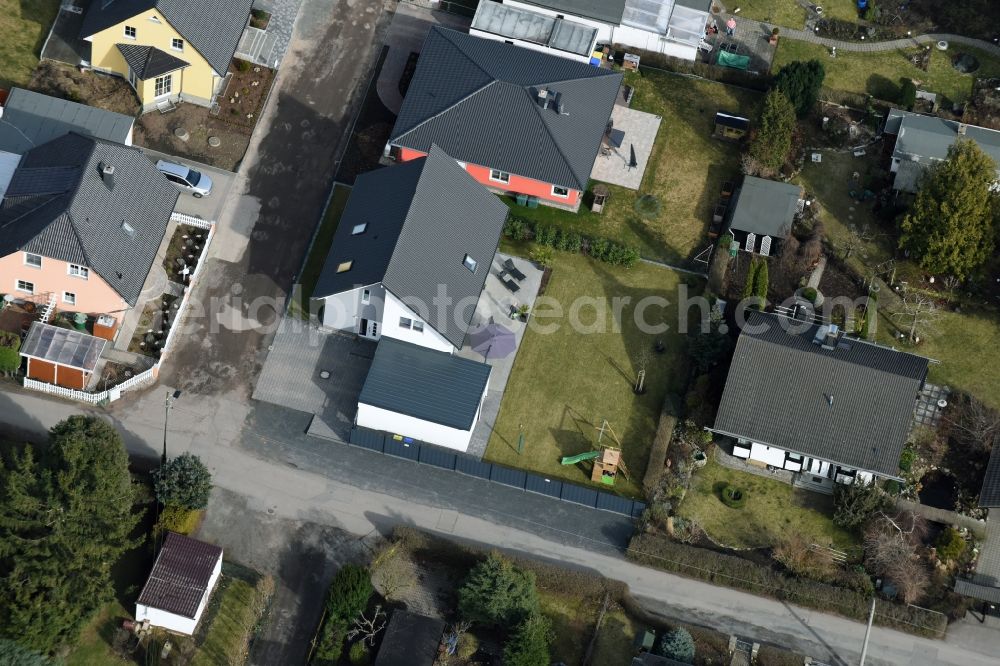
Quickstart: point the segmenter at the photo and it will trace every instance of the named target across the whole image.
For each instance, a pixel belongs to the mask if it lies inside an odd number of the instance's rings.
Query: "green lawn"
[[[670,331],[659,335],[642,333],[635,322],[635,307],[645,296],[665,297],[675,304],[680,281],[677,272],[642,263],[629,270],[607,266],[580,255],[556,253],[545,295],[559,304],[565,316],[558,318],[543,317],[554,310],[537,307],[533,315],[535,325],[559,324],[557,332],[545,333],[530,325],[518,353],[486,455],[488,460],[589,485],[591,463],[562,467],[560,457],[597,449],[597,428],[606,418],[623,443],[625,460],[632,477],[630,483],[620,479],[614,490],[627,494],[638,495],[659,413],[667,392],[682,393],[687,370],[683,358],[683,343],[677,332],[676,307],[649,307],[644,314],[649,324],[669,323]],[[578,321],[584,325],[603,324],[601,332],[581,333],[569,324],[574,301],[581,297],[599,299],[607,304],[607,313],[598,319],[591,306],[580,309]],[[648,355],[645,395],[636,396],[632,390],[643,354]],[[612,299],[625,296],[631,301],[623,305],[620,332],[611,325]],[[668,351],[660,356],[652,352],[657,339],[663,339]],[[516,452],[521,424],[526,439],[523,455]],[[691,291],[698,293],[702,287],[699,279]]]
[[[59,0],[0,0],[0,34],[4,35],[0,43],[0,87],[19,86],[26,86],[39,60],[39,53],[60,6]]]
[[[247,649],[247,638],[259,618],[260,607],[256,600],[257,590],[253,584],[239,577],[224,574],[213,596],[213,603],[218,603],[217,609],[192,662],[193,666],[209,666],[217,664],[229,664],[244,663]],[[237,659],[237,655],[244,655],[244,660]]]
[[[614,608],[606,613],[595,643],[591,663],[597,666],[612,666],[616,665],[625,666],[629,663],[628,655],[632,655],[635,636],[643,629],[641,625],[619,608]]]
[[[946,52],[933,50],[928,71],[924,72],[910,62],[910,58],[919,49],[909,49],[872,53],[854,53],[838,50],[837,58],[831,58],[827,47],[806,42],[784,39],[779,43],[772,66],[772,72],[791,61],[819,59],[826,68],[825,86],[831,89],[870,94],[877,98],[892,102],[898,99],[901,77],[913,78],[919,88],[942,95],[953,102],[963,102],[970,97],[975,79],[1000,76],[1000,59],[975,49],[956,46]],[[980,69],[973,74],[962,74],[952,67],[951,58],[960,52],[973,54],[981,63]]]
[[[723,467],[711,459],[706,466],[695,472],[689,491],[678,508],[678,515],[693,520],[714,540],[723,545],[736,548],[761,548],[776,545],[790,530],[824,546],[830,545],[843,550],[853,550],[857,545],[856,537],[832,524],[832,498],[809,491],[795,489],[782,482]],[[742,489],[747,495],[746,505],[739,509],[731,508],[722,503],[718,492],[728,483]]]
[[[597,215],[582,207],[577,214],[546,207],[534,209],[515,208],[515,214],[573,229],[585,234],[603,236],[638,247],[643,256],[673,263],[683,262],[708,245],[707,228],[723,182],[739,175],[739,151],[736,145],[711,138],[715,112],[723,110],[754,116],[759,105],[760,95],[734,87],[646,69],[642,75],[629,72],[625,81],[636,89],[631,108],[663,116],[658,135],[639,192],[611,186],[611,197],[602,214]],[[660,214],[654,219],[643,219],[635,211],[634,204],[639,194],[654,194],[661,203]]]
[[[730,12],[740,7],[740,12],[734,16],[738,19],[744,17],[777,25],[799,29],[804,29],[806,17],[806,11],[797,0],[734,0],[726,5]],[[825,17],[851,21],[857,19],[856,0],[827,0],[821,3]]]
[[[570,593],[561,593],[539,590],[540,603],[542,612],[551,622],[555,637],[551,646],[551,661],[569,664],[581,664],[588,644],[593,633],[600,605],[599,600],[589,597],[582,598]],[[594,665],[602,662],[594,661]]]
[[[877,332],[878,341],[941,361],[930,366],[929,381],[968,391],[994,407],[1000,408],[1000,387],[996,380],[996,373],[989,363],[982,362],[1000,342],[1000,317],[996,313],[965,307],[962,313],[942,312],[931,335],[924,335],[918,347],[894,338],[895,325],[887,316],[890,300],[883,296]],[[861,248],[853,252],[846,263],[860,275],[871,276],[872,267],[893,257],[895,250],[895,233],[891,224],[878,221],[872,213],[870,203],[857,204],[850,196],[849,181],[853,172],[858,171],[865,185],[879,173],[878,156],[874,154],[859,159],[848,153],[838,154],[825,151],[821,163],[806,162],[797,180],[815,195],[824,212],[822,218],[826,234],[836,252],[843,258],[846,240],[851,236],[850,225],[860,230],[867,224],[876,235]]]
[[[299,291],[298,298],[292,298],[289,310],[295,317],[308,318],[308,304],[315,288],[329,251],[342,214],[346,205],[351,192],[351,188],[337,184],[334,188],[330,202],[316,235],[301,274],[298,279]]]

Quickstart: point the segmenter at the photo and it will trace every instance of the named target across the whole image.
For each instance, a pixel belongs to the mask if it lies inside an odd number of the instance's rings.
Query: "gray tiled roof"
[[[435,143],[456,159],[573,189],[585,190],[622,81],[622,74],[553,55],[434,26],[430,30],[422,48],[417,68],[391,135],[390,143],[425,152]],[[546,110],[538,103],[538,91],[545,89],[562,100],[562,114],[552,105]]]
[[[995,443],[987,466],[982,488],[980,493],[979,504],[982,507],[995,508],[1000,508],[1000,443]]]
[[[522,0],[526,3],[542,7],[565,14],[589,18],[614,25],[620,24],[625,6],[625,0]]]
[[[134,118],[121,114],[18,88],[12,88],[4,105],[2,118],[0,118],[0,150],[20,154],[70,131],[74,131],[101,139],[123,143],[128,141]]]
[[[917,177],[912,167],[905,173],[902,168],[906,162],[913,162],[924,168],[947,158],[949,148],[961,137],[972,140],[1000,166],[1000,131],[960,123],[952,120],[894,109],[889,112],[884,130],[886,134],[895,135],[893,158],[900,160],[901,169],[893,183],[896,190],[916,192]]]
[[[148,578],[136,603],[193,619],[202,600],[206,593],[215,567],[223,554],[222,548],[173,532],[168,532]]]
[[[746,176],[738,192],[731,223],[731,228],[760,235],[766,235],[776,238],[785,238],[791,229],[801,191],[797,186],[750,176]]]
[[[224,75],[228,70],[230,62],[249,19],[249,15],[253,0],[93,0],[84,16],[80,37],[85,38],[152,9],[158,10],[177,32],[207,60],[217,74]],[[144,30],[145,18],[137,21],[136,30]]]
[[[917,396],[927,372],[928,359],[854,339],[844,339],[847,349],[840,345],[829,351],[812,342],[818,326],[795,322],[773,314],[751,312],[737,344],[714,426],[714,430],[853,468],[898,478],[898,461],[907,437]],[[785,332],[790,323],[799,332]]]
[[[383,637],[374,666],[432,666],[437,660],[439,645],[446,626],[442,620],[398,609],[393,611],[391,619]]]
[[[490,375],[491,367],[484,363],[388,337],[381,337],[358,402],[449,427],[465,430],[471,430]]]
[[[365,174],[358,178],[342,216],[314,294],[320,298],[352,289],[381,282],[392,294],[416,310],[418,315],[456,347],[461,348],[475,308],[462,305],[478,299],[490,269],[508,213],[507,206],[478,183],[437,146],[433,146],[427,157]],[[440,308],[434,306],[439,286],[443,286],[449,299],[448,304]],[[477,262],[476,271],[470,271],[463,263],[466,253]],[[337,266],[346,261],[353,261],[350,270],[337,274]],[[362,223],[368,224],[364,233],[352,235],[353,227]]]
[[[123,43],[119,43],[115,45],[136,77],[141,80],[147,80],[189,66],[189,63],[183,60],[154,47]]]
[[[26,251],[88,267],[97,273],[131,305],[135,305],[163,237],[179,193],[142,152],[135,148],[70,133],[27,152],[15,172],[0,205],[0,257],[18,251]],[[114,167],[113,187],[109,188],[102,178],[100,168],[102,164]]]

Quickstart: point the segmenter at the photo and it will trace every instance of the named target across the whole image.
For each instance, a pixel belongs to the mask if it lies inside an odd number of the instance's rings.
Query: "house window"
[[[34,294],[34,283],[19,279],[16,283],[16,289],[19,291],[25,292],[29,294]]]
[[[760,254],[764,256],[769,256],[770,249],[771,245],[771,236],[763,236],[761,239],[760,250]]]
[[[510,174],[496,169],[492,169],[489,177],[491,181],[499,182],[504,183],[509,183],[510,178]]]
[[[463,265],[469,270],[474,273],[477,267],[477,263],[470,255],[466,254],[463,259]]]
[[[171,93],[172,89],[172,74],[167,74],[160,77],[156,77],[155,80],[154,95],[157,97],[163,96]]]
[[[125,25],[124,28],[124,36],[129,39],[136,39],[137,32],[134,26]]]
[[[42,256],[35,254],[26,252],[24,256],[24,264],[31,267],[36,268],[42,268]]]
[[[78,277],[82,279],[89,279],[89,269],[85,267],[74,264],[68,264],[68,274],[74,277]]]
[[[160,19],[155,15],[150,15],[148,19],[150,21],[157,24],[161,23]]]
[[[400,317],[399,324],[400,328],[411,329],[413,323],[411,319],[406,317]]]
[[[173,38],[171,41],[171,49],[178,51],[184,51],[184,40],[177,38]]]
[[[424,323],[418,320],[414,320],[412,323],[412,329],[414,332],[418,332],[422,333],[424,329]]]
[[[371,291],[368,289],[363,289],[361,297],[361,304],[369,304],[371,296]]]
[[[64,292],[62,299],[65,304],[72,305],[76,306],[76,294],[72,292]]]
[[[568,198],[569,194],[568,188],[556,186],[552,186],[552,194],[557,197]]]
[[[353,227],[352,231],[352,235],[359,235],[365,232],[368,223],[364,222],[358,224]]]
[[[130,66],[128,69],[128,80],[134,89],[138,90],[138,79]]]
[[[745,240],[745,251],[749,252],[753,252],[755,244],[756,237],[754,233],[748,233]]]
[[[337,267],[336,273],[342,273],[346,272],[351,269],[353,264],[353,260],[348,260],[340,263]]]

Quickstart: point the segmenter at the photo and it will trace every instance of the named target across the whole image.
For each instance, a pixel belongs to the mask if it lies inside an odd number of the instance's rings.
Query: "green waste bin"
[[[83,313],[76,313],[73,318],[74,325],[76,329],[81,331],[86,330],[87,315]]]
[[[527,196],[527,208],[534,209],[538,207],[538,197],[532,196]]]
[[[528,195],[524,194],[517,194],[515,198],[517,205],[522,206],[528,206]]]

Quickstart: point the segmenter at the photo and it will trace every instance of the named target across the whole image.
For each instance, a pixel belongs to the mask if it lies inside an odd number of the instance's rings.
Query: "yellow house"
[[[91,44],[90,68],[126,78],[136,91],[145,112],[172,102],[183,101],[209,107],[221,90],[232,59],[248,21],[253,0],[93,0],[83,19],[81,37]]]

